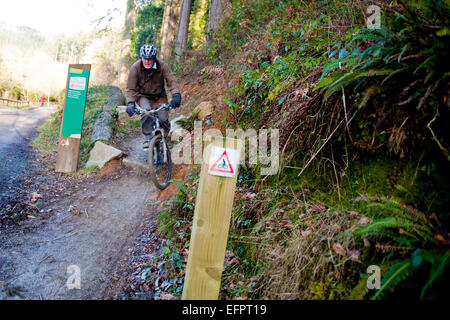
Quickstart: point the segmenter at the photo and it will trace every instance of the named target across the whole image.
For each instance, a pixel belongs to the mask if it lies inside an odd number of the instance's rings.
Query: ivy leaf
[[[423,260],[423,251],[420,249],[416,249],[418,250],[415,250],[412,256],[412,264],[414,268],[415,268],[419,267]]]
[[[178,186],[182,191],[182,192],[186,194],[187,192],[187,191],[186,187],[182,181],[180,181],[172,179],[172,180],[169,181],[172,182]]]
[[[339,59],[345,58],[348,54],[346,48],[342,48],[339,53]]]

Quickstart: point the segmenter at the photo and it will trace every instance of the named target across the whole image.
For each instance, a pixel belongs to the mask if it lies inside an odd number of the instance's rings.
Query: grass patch
[[[60,129],[62,117],[62,109],[59,109],[57,112],[53,113],[50,117],[38,130],[38,135],[32,142],[32,146],[45,154],[53,152],[57,150],[57,145],[60,133]]]
[[[81,175],[89,175],[93,173],[98,167],[98,166],[94,164],[95,165],[91,165],[80,170],[77,172]]]
[[[79,162],[80,166],[84,165],[89,157],[89,153],[93,146],[90,145],[90,141],[92,134],[92,129],[95,121],[102,112],[103,111],[103,107],[108,101],[110,94],[108,86],[97,86],[89,88],[89,89],[86,101],[86,107],[84,115],[84,119],[80,147]],[[56,151],[59,138],[62,116],[62,108],[59,111],[51,115],[49,119],[40,127],[38,136],[32,141],[32,145],[37,149],[45,154],[51,153]]]
[[[140,120],[135,120],[133,119],[126,123],[126,124],[125,128],[132,129],[140,129],[141,127],[141,125]]]

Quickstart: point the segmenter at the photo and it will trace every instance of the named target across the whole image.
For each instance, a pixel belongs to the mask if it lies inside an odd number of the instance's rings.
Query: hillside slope
[[[262,164],[245,163],[241,165],[234,205],[220,298],[225,299],[390,299],[394,298],[441,299],[449,292],[442,284],[448,279],[449,251],[449,137],[447,128],[449,119],[448,46],[450,9],[447,2],[398,1],[394,4],[386,1],[380,2],[380,27],[368,28],[370,1],[233,1],[228,15],[201,49],[188,49],[178,63],[172,62],[182,85],[183,111],[190,119],[183,124],[191,131],[196,116],[191,113],[200,102],[211,101],[215,112],[201,124],[203,128],[258,130],[266,128],[279,132],[279,144],[270,147],[280,152],[280,168],[274,175],[261,175]],[[185,186],[159,216],[159,230],[168,237],[166,253],[159,258],[166,261],[168,286],[153,288],[179,297],[195,202],[199,168],[195,165],[184,181]],[[380,271],[380,290],[369,289],[367,282],[371,274],[370,265]]]

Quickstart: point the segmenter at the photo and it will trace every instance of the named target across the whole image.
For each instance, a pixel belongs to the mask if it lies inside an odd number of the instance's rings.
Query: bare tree
[[[131,41],[131,35],[135,22],[136,4],[136,0],[127,0],[127,9],[125,19],[124,27],[122,37],[123,45],[121,49],[119,66],[118,73],[118,77],[119,87],[123,88],[125,87],[128,76],[129,69],[131,61],[131,47],[130,49]]]
[[[175,48],[176,60],[179,61],[181,54],[185,50],[187,43],[189,24],[190,16],[192,5],[192,0],[182,0],[181,7],[179,23]]]
[[[211,0],[209,11],[209,16],[208,29],[211,30],[216,31],[223,16],[223,4],[224,0]]]
[[[163,19],[161,29],[161,42],[160,55],[164,60],[170,57],[171,52],[175,34],[177,27],[177,20],[179,13],[180,5],[180,0],[166,0]]]

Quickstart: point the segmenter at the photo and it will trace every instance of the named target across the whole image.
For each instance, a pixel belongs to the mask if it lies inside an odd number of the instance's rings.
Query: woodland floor
[[[161,241],[153,232],[153,219],[158,211],[157,203],[171,197],[178,190],[173,186],[162,192],[153,185],[147,174],[123,167],[119,160],[110,162],[107,166],[90,175],[68,175],[58,174],[53,171],[54,156],[44,157],[34,152],[31,147],[26,147],[21,156],[30,159],[26,172],[15,184],[15,192],[6,199],[1,208],[0,223],[0,299],[94,299],[125,298],[123,292],[127,284],[122,281],[133,271],[127,261],[146,236],[156,244],[152,247],[156,253],[160,246],[156,245]],[[67,270],[70,265],[79,266],[81,273],[81,289],[71,289],[67,288],[67,282],[72,273]],[[124,145],[134,146],[139,144],[138,134],[134,133],[127,136],[120,142]],[[174,176],[178,176],[186,171],[175,168]],[[150,292],[145,298],[153,298]]]

